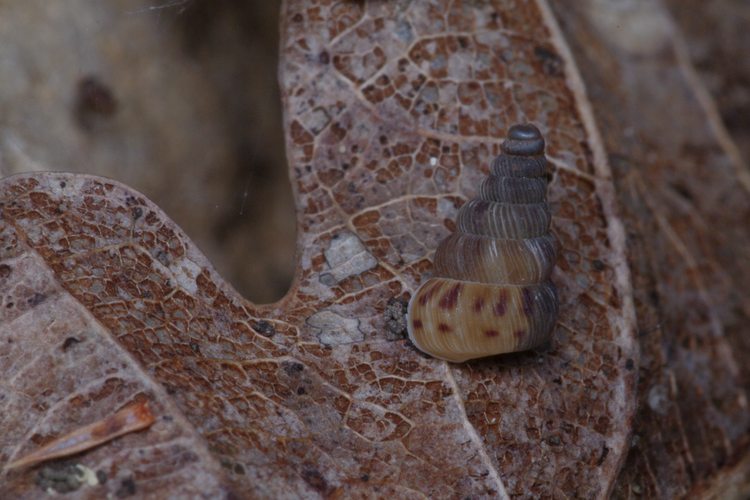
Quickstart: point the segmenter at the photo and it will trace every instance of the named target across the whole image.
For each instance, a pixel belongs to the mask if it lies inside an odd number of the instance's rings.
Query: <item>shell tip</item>
[[[508,139],[519,140],[532,140],[541,139],[542,137],[541,133],[537,127],[532,124],[529,123],[525,124],[517,124],[510,127],[508,134]]]
[[[542,154],[544,151],[545,141],[539,129],[533,124],[528,123],[524,124],[517,124],[510,127],[507,137],[502,146],[504,152],[508,154],[517,155],[529,156]]]

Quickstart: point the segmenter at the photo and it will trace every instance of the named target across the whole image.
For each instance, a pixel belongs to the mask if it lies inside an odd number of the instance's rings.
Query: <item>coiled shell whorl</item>
[[[545,142],[539,130],[534,125],[512,125],[502,147],[502,154],[492,162],[490,174],[480,185],[479,197],[464,204],[459,211],[456,231],[440,243],[434,256],[434,277],[422,284],[409,303],[407,323],[409,338],[421,350],[435,357],[455,362],[532,348],[547,341],[556,322],[559,305],[556,290],[549,278],[557,257],[557,242],[550,230],[551,214],[546,200],[547,182],[547,163],[544,153]]]

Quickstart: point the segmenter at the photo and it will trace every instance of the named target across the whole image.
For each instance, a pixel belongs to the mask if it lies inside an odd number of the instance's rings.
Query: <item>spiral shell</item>
[[[502,154],[493,161],[490,174],[480,185],[479,197],[464,204],[458,212],[457,231],[440,243],[434,256],[434,277],[422,284],[409,303],[407,323],[409,338],[421,350],[435,357],[454,362],[533,348],[547,340],[556,322],[558,310],[557,292],[549,278],[556,260],[557,242],[550,230],[551,214],[546,200],[547,180],[547,163],[544,153],[544,139],[536,126],[526,124],[512,126],[502,146]]]

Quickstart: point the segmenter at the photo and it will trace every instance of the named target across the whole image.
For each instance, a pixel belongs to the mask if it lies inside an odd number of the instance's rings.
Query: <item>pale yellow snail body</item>
[[[558,311],[558,300],[555,288],[549,278],[556,260],[557,242],[550,230],[551,214],[546,200],[547,180],[547,163],[544,153],[544,139],[534,125],[516,125],[511,127],[502,147],[503,153],[493,161],[490,174],[481,184],[479,197],[468,202],[459,210],[456,231],[440,243],[434,257],[434,277],[422,284],[409,303],[407,324],[409,337],[416,347],[434,357],[454,362],[530,349],[546,341],[555,325]]]

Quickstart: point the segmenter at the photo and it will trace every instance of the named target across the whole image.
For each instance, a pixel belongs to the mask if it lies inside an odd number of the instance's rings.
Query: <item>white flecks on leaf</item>
[[[83,482],[84,482],[89,486],[96,486],[100,484],[99,480],[95,472],[91,469],[81,464],[76,464],[76,468],[79,472]]]
[[[668,389],[663,385],[657,384],[650,388],[648,395],[648,404],[651,410],[661,415],[666,415],[668,410],[669,400]]]
[[[174,277],[176,284],[193,295],[198,292],[198,286],[196,280],[202,269],[194,262],[186,258],[183,258],[171,264],[169,268]]]
[[[345,317],[328,310],[323,310],[307,318],[307,323],[313,330],[313,332],[322,344],[327,345],[334,345],[349,344],[362,341],[365,335],[358,329],[359,320]]]

